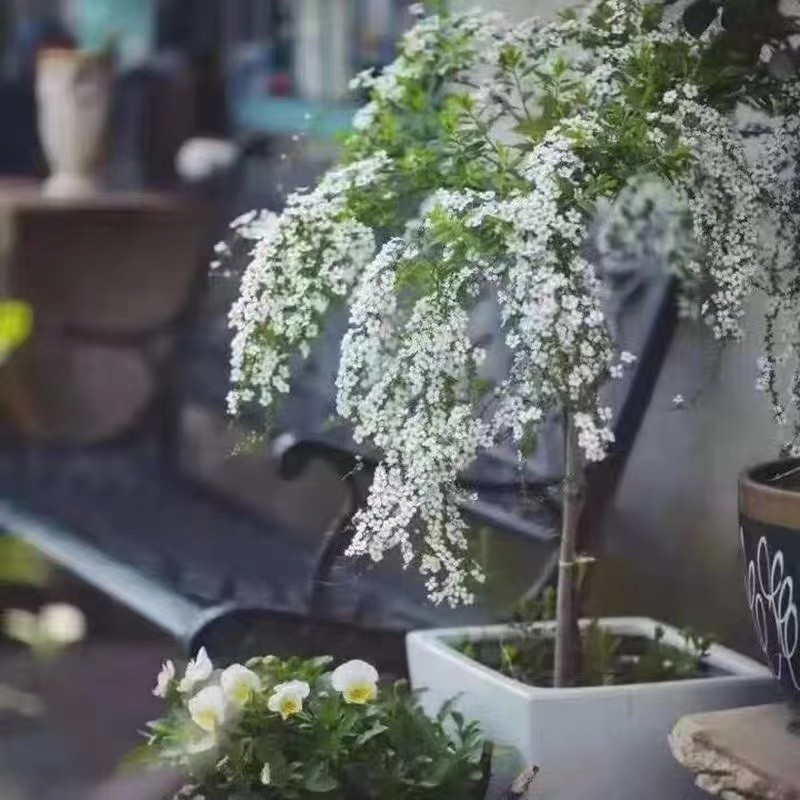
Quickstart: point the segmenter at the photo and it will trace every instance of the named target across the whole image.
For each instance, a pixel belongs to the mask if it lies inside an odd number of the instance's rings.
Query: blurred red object
[[[285,97],[291,95],[293,89],[291,76],[287,73],[283,72],[279,72],[271,75],[269,82],[269,94],[273,96]]]

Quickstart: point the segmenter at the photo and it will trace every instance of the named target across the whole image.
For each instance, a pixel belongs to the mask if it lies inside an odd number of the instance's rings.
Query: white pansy
[[[310,695],[310,687],[308,683],[300,680],[293,680],[276,686],[268,701],[268,707],[270,711],[280,714],[284,720],[301,712],[303,708],[303,701]]]
[[[269,786],[271,783],[271,767],[269,763],[265,763],[262,768],[260,775],[260,781],[262,785]]]
[[[374,701],[377,695],[378,672],[373,666],[366,662],[359,660],[353,660],[338,667],[332,674],[332,684],[334,689],[341,693],[347,703],[361,705]]]
[[[239,664],[233,664],[222,672],[220,679],[220,684],[227,700],[236,706],[241,707],[248,703],[254,694],[260,690],[261,682],[257,675],[251,670]]]
[[[167,695],[176,675],[175,665],[171,660],[167,660],[163,664],[157,678],[157,682],[152,694],[157,697],[165,698]]]
[[[197,693],[186,705],[191,718],[197,726],[208,733],[214,734],[222,727],[226,718],[227,704],[225,696],[220,686],[208,686]]]
[[[205,648],[201,648],[194,659],[190,660],[187,666],[183,677],[178,686],[179,691],[183,693],[189,693],[193,691],[196,686],[206,681],[211,677],[213,670],[213,665],[209,657]]]

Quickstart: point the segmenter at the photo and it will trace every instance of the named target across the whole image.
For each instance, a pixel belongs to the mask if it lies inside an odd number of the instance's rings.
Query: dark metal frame
[[[351,519],[365,499],[365,481],[376,462],[323,438],[303,439],[285,435],[276,442],[275,453],[280,459],[281,476],[290,481],[301,476],[312,462],[321,460],[333,468],[345,486],[343,505],[324,533],[307,589],[307,613],[295,613],[262,608],[246,608],[225,602],[207,609],[137,573],[63,528],[16,508],[12,502],[0,500],[0,528],[32,544],[49,558],[160,627],[192,653],[204,645],[221,658],[246,657],[266,649],[312,654],[327,651],[339,657],[369,656],[389,674],[404,673],[404,630],[367,628],[354,622],[334,621],[325,617],[325,590],[336,562],[349,544]],[[580,522],[580,545],[585,548],[596,542],[598,526],[620,480],[651,399],[676,326],[675,282],[665,291],[615,424],[616,441],[607,460],[589,469],[586,502]],[[517,535],[553,545],[553,555],[539,579],[527,592],[534,596],[554,578],[557,562],[558,529],[531,523],[481,499],[464,507],[464,511],[477,522],[491,525]],[[525,478],[524,483],[498,487],[510,491],[523,485],[553,510],[556,502],[551,494],[558,478]],[[465,488],[482,489],[480,482],[464,480]]]

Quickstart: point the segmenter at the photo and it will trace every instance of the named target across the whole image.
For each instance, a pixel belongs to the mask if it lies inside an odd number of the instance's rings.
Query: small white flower
[[[4,628],[7,635],[11,638],[17,641],[30,646],[35,646],[38,635],[38,617],[30,611],[17,609],[12,609],[5,612],[4,619]]]
[[[205,648],[201,648],[194,659],[187,664],[185,674],[178,687],[179,691],[183,693],[189,693],[199,684],[209,679],[213,671],[213,664],[209,658]]]
[[[271,784],[271,768],[269,763],[265,763],[262,768],[261,772],[260,777],[261,784],[267,786]]]
[[[663,99],[664,103],[668,105],[672,105],[676,103],[678,99],[678,93],[674,90],[669,90],[664,94]]]
[[[165,698],[174,679],[176,674],[175,664],[170,660],[166,660],[163,664],[157,678],[157,682],[152,694],[157,697]]]
[[[188,702],[187,706],[190,716],[197,726],[206,732],[214,734],[225,722],[227,706],[225,696],[221,688],[217,686],[210,686],[203,689]]]
[[[5,628],[9,636],[29,646],[36,648],[48,649],[65,647],[81,641],[86,636],[86,618],[80,610],[68,604],[50,604],[43,607],[38,614],[21,610],[9,610],[5,616]]]
[[[41,634],[48,642],[61,646],[74,644],[82,640],[86,634],[86,619],[80,609],[68,604],[57,603],[44,606],[39,615],[39,622]]]
[[[86,618],[80,609],[65,603],[52,603],[43,608],[39,613],[39,629],[43,638],[49,642],[60,646],[76,644],[86,636]]]
[[[341,693],[347,703],[362,705],[373,701],[377,695],[378,671],[371,665],[361,660],[353,660],[342,665],[335,670],[332,675],[332,684],[335,690]]]
[[[284,720],[302,711],[303,705],[303,700],[309,696],[310,692],[309,684],[303,681],[294,680],[276,686],[268,702],[268,709],[275,713],[279,713]]]
[[[261,681],[253,671],[239,664],[233,664],[222,672],[220,679],[221,686],[227,700],[239,708],[243,707],[261,687]]]

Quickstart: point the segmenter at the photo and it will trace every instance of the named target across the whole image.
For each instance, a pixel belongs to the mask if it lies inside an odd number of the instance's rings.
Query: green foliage
[[[665,631],[659,625],[654,629],[652,638],[619,636],[610,631],[595,618],[581,629],[581,667],[575,682],[577,686],[597,686],[653,683],[702,677],[705,663],[713,640],[688,628],[682,632],[684,646],[680,648],[664,643]],[[463,641],[456,647],[460,652],[508,676],[531,685],[550,686],[553,681],[554,639],[552,626],[546,624],[555,618],[555,592],[549,588],[541,599],[527,602],[518,610],[512,635],[498,642]]]
[[[0,536],[0,584],[17,585],[29,585],[37,587],[41,587],[46,584],[50,573],[50,568],[46,560],[35,550],[23,542],[11,536]]]
[[[33,316],[30,307],[23,302],[6,300],[0,302],[0,365],[4,362],[7,358],[27,340],[30,335],[33,325]]]
[[[187,744],[197,732],[186,711],[185,700],[174,684],[167,692],[168,714],[149,725],[147,750],[137,750],[128,761],[139,766],[143,760],[176,765],[189,771],[196,794],[210,800],[311,800],[318,797],[345,800],[481,800],[488,755],[477,725],[465,722],[452,701],[432,720],[423,712],[418,697],[404,681],[380,688],[374,703],[350,704],[332,687],[329,658],[281,660],[270,657],[250,661],[246,666],[259,677],[260,687],[232,721],[227,723],[213,751],[187,756]],[[310,684],[310,694],[301,711],[286,719],[269,709],[269,699],[278,685],[297,680]],[[268,783],[264,783],[264,767],[269,764]]]

